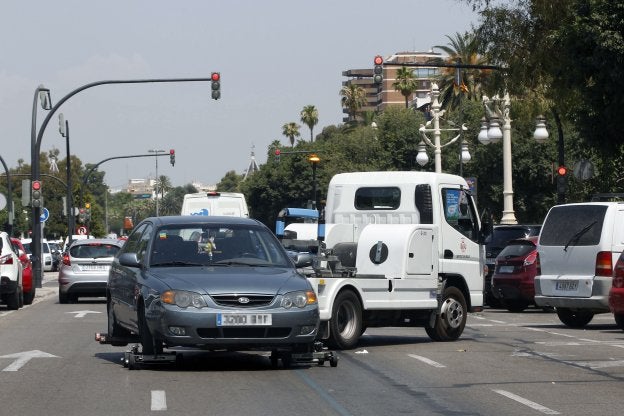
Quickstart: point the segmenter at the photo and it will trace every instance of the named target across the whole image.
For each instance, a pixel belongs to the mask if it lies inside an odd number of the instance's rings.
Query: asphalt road
[[[534,415],[551,414],[574,415],[620,415],[624,402],[621,383],[624,379],[624,332],[616,328],[612,315],[599,315],[583,330],[568,329],[561,324],[555,314],[532,309],[516,314],[494,309],[470,315],[465,332],[459,342],[432,343],[421,328],[369,328],[355,350],[337,352],[340,359],[337,367],[304,364],[288,369],[272,369],[268,355],[263,353],[184,353],[181,365],[155,365],[131,372],[120,363],[126,348],[97,344],[93,334],[107,328],[104,300],[91,300],[65,305],[58,304],[54,273],[48,273],[34,303],[17,311],[8,311],[4,305],[0,305],[0,414],[25,416],[118,415],[355,415]]]

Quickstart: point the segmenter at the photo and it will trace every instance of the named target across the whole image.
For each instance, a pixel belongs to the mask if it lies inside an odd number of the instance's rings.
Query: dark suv
[[[491,288],[491,281],[494,271],[496,258],[509,242],[516,239],[534,236],[538,236],[542,225],[494,225],[492,234],[485,240],[486,248],[486,264],[489,269],[484,281],[484,303],[493,307],[501,306],[499,300],[493,296]]]

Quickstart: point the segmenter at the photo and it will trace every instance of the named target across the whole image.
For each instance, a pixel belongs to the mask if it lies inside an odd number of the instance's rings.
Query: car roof
[[[149,221],[157,225],[200,224],[219,224],[242,225],[254,226],[263,225],[262,223],[254,219],[244,217],[224,216],[213,216],[191,215],[182,215],[178,216],[172,216],[150,217],[145,219],[144,221]]]

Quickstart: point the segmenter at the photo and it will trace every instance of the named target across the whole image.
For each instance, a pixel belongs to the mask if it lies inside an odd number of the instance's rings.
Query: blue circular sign
[[[42,207],[42,211],[40,216],[40,220],[41,222],[45,222],[49,217],[49,213],[48,209],[44,207],[43,209]]]

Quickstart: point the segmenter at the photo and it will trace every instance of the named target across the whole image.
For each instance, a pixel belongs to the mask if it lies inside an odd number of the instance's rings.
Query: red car
[[[533,237],[522,238],[510,241],[507,245],[496,258],[495,269],[492,279],[492,295],[501,302],[503,306],[511,312],[520,312],[526,309],[529,305],[534,304],[534,297],[535,293],[534,280],[537,273],[537,244],[538,236],[531,236]]]
[[[609,306],[614,315],[618,327],[624,330],[624,253],[622,253],[616,262],[613,273],[612,286],[609,292]]]
[[[23,273],[22,280],[23,294],[24,304],[29,305],[33,302],[35,295],[35,286],[33,282],[32,275],[32,265],[28,255],[21,241],[17,238],[11,237],[12,242],[20,251],[21,249],[19,258],[23,266]]]

